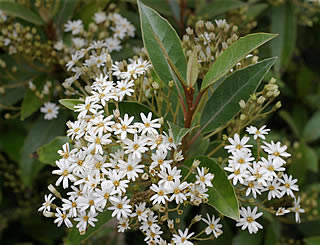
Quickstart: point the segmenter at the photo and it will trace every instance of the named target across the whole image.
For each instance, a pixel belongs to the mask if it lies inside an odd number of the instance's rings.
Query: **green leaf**
[[[293,52],[295,48],[297,29],[297,17],[294,4],[289,2],[286,3],[279,6],[273,6],[271,12],[271,32],[279,34],[279,37],[271,42],[272,52],[272,56],[276,56],[280,58],[279,59],[275,66],[275,69],[278,73],[280,70],[280,68],[285,68],[288,64],[291,58]]]
[[[73,13],[79,2],[79,0],[66,0],[64,1],[60,1],[60,6],[59,10],[54,18],[54,22],[59,26],[61,26],[73,17]]]
[[[0,2],[0,10],[1,10],[8,15],[17,17],[34,24],[37,25],[42,25],[45,23],[44,22],[39,15],[34,12],[30,9],[22,5],[16,3],[10,2]]]
[[[84,102],[83,100],[79,99],[60,99],[59,102],[61,104],[67,108],[71,110],[74,110],[74,106],[78,105],[79,104],[83,104]]]
[[[263,244],[263,231],[261,231],[255,234],[249,234],[249,232],[247,231],[241,231],[237,234],[238,235],[234,237],[232,245],[259,245]]]
[[[279,112],[279,116],[290,126],[291,130],[295,133],[296,137],[300,138],[301,133],[294,120],[291,115],[290,115],[288,111],[284,110],[282,110]]]
[[[214,173],[214,178],[212,182],[213,186],[208,188],[208,192],[209,198],[208,204],[212,206],[219,212],[223,215],[235,220],[239,220],[239,206],[238,201],[236,197],[234,189],[227,177],[225,171],[213,160],[207,157],[201,156],[199,157],[194,157],[184,162],[184,164],[190,167],[195,159],[200,160],[201,162],[200,167],[206,167],[210,169],[210,173]]]
[[[187,83],[188,87],[193,87],[194,85],[197,81],[199,70],[198,61],[198,57],[196,49],[194,49],[190,57],[189,58],[187,66]]]
[[[43,115],[37,120],[33,123],[25,140],[21,151],[21,155],[19,165],[21,172],[21,177],[24,183],[29,186],[32,184],[32,181],[36,174],[44,165],[39,162],[34,154],[40,146],[49,142],[57,136],[65,134],[64,133],[66,119],[66,115],[62,113],[59,113],[58,118],[49,121],[43,119]]]
[[[247,11],[247,14],[245,14],[249,17],[248,18],[252,20],[257,18],[264,10],[268,8],[268,4],[263,3],[259,3],[257,4],[250,5]]]
[[[270,58],[249,66],[241,70],[239,70],[233,73],[223,81],[219,87],[214,91],[212,95],[209,99],[205,107],[200,121],[201,129],[204,133],[213,131],[219,127],[224,125],[236,115],[240,110],[239,103],[240,99],[247,100],[252,93],[254,93],[264,77],[276,60],[276,58]]]
[[[305,163],[308,169],[316,173],[318,172],[318,156],[315,150],[307,145],[303,145],[303,156],[305,160]]]
[[[39,161],[40,161],[43,163],[49,164],[53,166],[56,166],[55,161],[60,159],[61,158],[57,152],[57,151],[61,149],[63,144],[67,143],[69,141],[68,137],[64,136],[59,136],[57,137],[47,144],[41,146],[37,151],[39,157]]]
[[[205,89],[214,83],[219,79],[225,75],[242,59],[251,52],[260,46],[277,36],[277,34],[259,33],[254,34],[250,34],[245,36],[241,38],[226,49],[216,60],[212,65],[209,70],[205,76],[201,86],[201,90]]]
[[[309,237],[304,239],[305,244],[308,245],[319,245],[320,243],[320,236],[317,236],[313,237]]]
[[[212,18],[219,15],[223,14],[228,11],[236,9],[247,5],[247,4],[241,1],[237,0],[215,0],[208,4],[206,4],[202,9],[201,8],[197,14],[203,16],[205,15],[209,17],[207,18]]]
[[[30,116],[33,113],[39,109],[42,104],[41,100],[36,96],[34,92],[29,89],[28,89],[22,103],[21,112],[21,120],[23,120]]]
[[[104,224],[108,222],[112,217],[111,218],[112,211],[107,210],[101,213],[96,217],[98,220],[99,221],[95,222],[95,227],[89,226],[88,230],[86,231],[85,235],[80,235],[78,228],[74,227],[73,227],[71,231],[68,235],[66,242],[67,245],[76,245],[80,244],[80,242],[84,241],[90,237],[94,234],[100,229],[102,228]]]
[[[160,16],[157,12],[138,1],[139,10],[141,27],[144,45],[147,51],[154,68],[157,73],[162,80],[163,80],[167,85],[169,81],[174,79],[171,73],[171,68],[167,60],[166,53],[184,80],[186,80],[186,76],[187,64],[181,45],[179,37],[173,28],[166,19]],[[166,54],[163,52],[165,50]],[[160,46],[158,42],[160,42]]]
[[[308,142],[314,141],[320,138],[320,110],[313,115],[307,123],[304,129],[303,135],[304,139]]]
[[[181,142],[184,136],[185,136],[196,127],[190,128],[182,128],[173,123],[169,121],[168,122],[170,128],[171,128],[173,136],[174,143],[177,144]]]

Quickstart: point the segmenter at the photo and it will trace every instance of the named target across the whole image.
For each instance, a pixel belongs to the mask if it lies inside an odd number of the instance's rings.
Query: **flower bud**
[[[194,160],[192,164],[192,168],[194,168],[194,169],[198,167],[199,166],[201,162],[200,161],[196,159],[197,160]]]
[[[186,33],[189,35],[193,35],[193,29],[189,27],[186,29]]]
[[[174,221],[170,219],[167,220],[168,224],[168,228],[170,229],[174,229]]]
[[[265,97],[261,96],[260,96],[257,101],[259,105],[260,104],[263,104],[265,101]]]
[[[55,188],[51,183],[48,187],[48,190],[54,194],[57,198],[62,199],[62,196],[61,195]]]
[[[147,173],[145,173],[140,177],[144,180],[148,180],[149,177]]]
[[[198,222],[201,221],[202,217],[201,215],[196,215],[193,219],[194,222]]]
[[[169,88],[172,88],[174,85],[174,83],[172,79],[170,82],[169,80]]]
[[[113,110],[113,115],[114,113],[115,118],[119,118],[120,116],[120,111],[118,109],[114,109],[116,110]]]
[[[240,100],[239,105],[243,110],[246,106],[246,104],[244,100]]]
[[[241,114],[240,117],[241,122],[242,121],[246,120],[247,116],[245,114]]]

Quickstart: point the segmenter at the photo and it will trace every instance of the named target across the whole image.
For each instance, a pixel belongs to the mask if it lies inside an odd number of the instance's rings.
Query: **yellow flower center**
[[[64,170],[62,175],[65,176],[66,176],[70,173],[66,170]]]
[[[247,218],[247,222],[251,223],[255,220],[250,216],[248,217]]]
[[[110,193],[105,193],[104,196],[105,199],[108,199],[110,195],[108,194]]]
[[[130,165],[127,167],[127,171],[132,171],[133,169],[132,165]]]

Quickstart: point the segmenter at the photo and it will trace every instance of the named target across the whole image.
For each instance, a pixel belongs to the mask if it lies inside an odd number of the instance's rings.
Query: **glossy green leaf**
[[[67,118],[65,114],[59,112],[58,118],[51,120],[44,120],[43,115],[37,120],[33,123],[25,140],[23,147],[21,151],[21,155],[19,165],[21,172],[21,176],[24,183],[29,186],[32,184],[32,181],[38,171],[44,166],[37,158],[37,154],[34,154],[40,146],[49,142],[57,136],[65,134],[64,133],[66,118]]]
[[[306,125],[304,129],[303,135],[305,140],[309,142],[314,141],[320,138],[320,111],[318,111],[310,118]]]
[[[54,18],[54,22],[59,26],[63,25],[65,23],[72,18],[74,11],[77,6],[79,2],[79,0],[69,0],[65,1],[60,1],[60,6],[59,10]]]
[[[157,12],[138,1],[139,10],[141,27],[144,44],[154,68],[157,73],[162,80],[167,84],[170,80],[174,80],[171,74],[171,68],[168,62],[166,55],[171,59],[172,63],[177,69],[181,75],[184,80],[186,80],[186,76],[187,64],[181,45],[179,37],[173,28],[166,19],[160,16]]]
[[[55,161],[60,159],[61,158],[59,154],[56,152],[61,149],[62,149],[62,145],[68,142],[69,141],[68,137],[64,136],[58,136],[47,144],[41,146],[37,151],[39,157],[39,161],[40,161],[43,163],[48,164],[54,166],[56,166]]]
[[[194,157],[184,162],[184,166],[185,165],[190,167],[195,159],[201,160],[200,167],[205,167],[209,168],[210,172],[214,174],[214,178],[212,182],[213,186],[208,188],[208,192],[209,198],[208,204],[212,206],[219,212],[223,215],[235,220],[239,220],[239,206],[238,201],[236,197],[234,189],[232,185],[228,179],[226,174],[224,170],[212,159],[202,156],[199,157]]]
[[[73,227],[66,240],[66,244],[69,245],[78,245],[83,241],[84,241],[94,234],[100,229],[102,228],[104,224],[108,222],[112,217],[111,218],[112,211],[107,210],[101,213],[96,217],[98,220],[99,221],[95,222],[95,227],[90,226],[84,235],[80,235],[78,228],[74,227]]]
[[[232,244],[235,245],[259,245],[264,244],[263,241],[263,231],[258,232],[255,234],[251,234],[246,230],[244,231],[240,231],[234,238]]]
[[[258,17],[262,12],[268,8],[268,4],[264,3],[257,3],[259,4],[254,4],[250,5],[248,9],[246,14],[248,17],[248,18],[252,20]]]
[[[171,129],[173,136],[174,143],[177,144],[181,142],[184,136],[185,136],[196,127],[190,128],[182,128],[173,123],[169,121],[168,122],[169,126]]]
[[[305,245],[319,245],[320,243],[320,236],[316,236],[314,237],[309,237],[304,239]]]
[[[188,87],[192,87],[196,84],[198,76],[199,70],[198,57],[196,49],[194,49],[190,57],[189,58],[187,66],[187,83]]]
[[[198,15],[207,16],[210,18],[223,14],[228,11],[240,8],[241,7],[246,6],[247,4],[239,0],[215,0],[210,3],[205,5],[202,9],[199,10]]]
[[[79,99],[60,99],[59,102],[61,104],[67,108],[71,110],[74,110],[74,106],[78,105],[79,104],[83,104],[84,102],[83,100]]]
[[[247,55],[260,46],[277,36],[276,34],[262,33],[258,33],[254,34],[250,34],[245,36],[241,38],[226,49],[216,60],[212,65],[209,70],[205,76],[201,86],[201,90],[205,89],[214,83],[229,72],[237,63]]]
[[[297,137],[300,137],[301,133],[294,120],[289,112],[285,110],[281,110],[280,112],[279,110],[279,115],[290,127],[293,132],[294,132]]]
[[[25,119],[40,108],[42,104],[41,100],[36,96],[34,92],[29,89],[28,89],[22,103],[21,110],[21,117],[20,115],[21,120],[23,120]]]
[[[307,145],[305,144],[303,144],[302,147],[302,151],[303,157],[305,161],[305,163],[308,169],[312,171],[317,173],[318,171],[318,156],[315,150]]]
[[[285,68],[288,64],[291,58],[293,52],[295,48],[297,29],[297,17],[295,9],[295,4],[288,2],[279,6],[273,6],[271,12],[271,32],[279,34],[279,37],[271,42],[271,46],[272,56],[276,56],[280,58],[275,65],[275,69],[278,73],[280,70],[280,68]]]
[[[31,10],[31,9],[19,4],[11,2],[0,2],[0,10],[1,10],[5,13],[11,16],[14,16],[22,19],[33,24],[38,25],[42,25],[45,23],[44,22],[39,15]]]
[[[270,69],[275,62],[277,58],[270,58],[249,66],[241,70],[239,70],[233,73],[223,81],[219,87],[214,91],[212,95],[209,99],[204,109],[200,122],[201,128],[204,133],[211,132],[220,127],[224,125],[236,115],[240,111],[239,102],[242,99],[246,101],[252,93],[254,93],[257,88],[266,74]]]

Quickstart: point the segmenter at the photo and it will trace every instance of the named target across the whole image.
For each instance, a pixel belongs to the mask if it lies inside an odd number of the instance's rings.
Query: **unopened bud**
[[[170,88],[171,88],[175,85],[174,84],[173,80],[169,81],[169,85],[168,83],[169,87]]]
[[[158,90],[159,88],[159,84],[155,82],[154,83],[153,81],[152,86],[155,90]]]
[[[257,101],[259,105],[260,104],[263,104],[265,101],[266,99],[264,98],[266,97],[260,96]]]
[[[189,35],[193,35],[193,29],[189,27],[186,29],[186,33]]]
[[[159,120],[159,124],[163,125],[164,124],[164,120],[162,116]]]
[[[226,141],[228,140],[228,136],[225,134],[223,134],[222,138],[225,142]]]
[[[194,222],[198,222],[201,221],[202,217],[201,215],[196,215],[193,220]]]
[[[140,177],[144,180],[148,180],[149,177],[147,173],[145,173]]]
[[[55,213],[53,212],[46,211],[42,213],[44,214],[43,215],[46,217],[50,218],[51,217],[55,217]]]
[[[119,118],[120,116],[120,111],[118,109],[114,109],[116,110],[113,110],[113,115],[114,113],[115,118]]]
[[[11,114],[10,113],[6,113],[4,116],[5,119],[7,120],[11,118]]]
[[[240,117],[241,122],[242,121],[246,120],[247,116],[245,114],[241,114]]]
[[[276,83],[276,79],[272,77],[270,81],[268,82],[271,84],[272,84]]]
[[[275,106],[277,109],[281,108],[282,106],[281,101],[278,101]]]
[[[174,221],[170,219],[167,220],[168,224],[168,228],[170,229],[174,229]]]
[[[201,162],[198,160],[194,160],[192,164],[192,168],[194,168],[194,169],[198,167],[199,166]]]
[[[61,195],[51,183],[48,187],[48,190],[54,194],[57,198],[62,199],[62,196]]]
[[[246,104],[244,100],[240,100],[239,105],[243,110],[246,106]]]
[[[181,221],[180,218],[176,218],[175,221],[176,224],[180,224]]]

